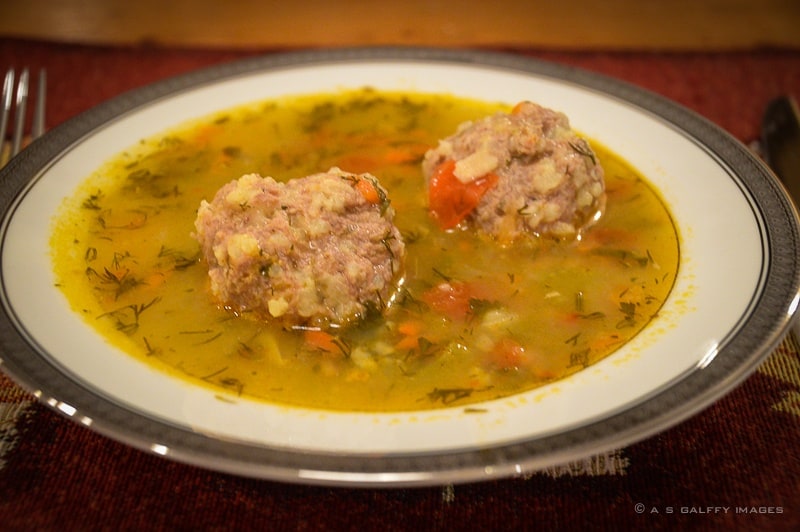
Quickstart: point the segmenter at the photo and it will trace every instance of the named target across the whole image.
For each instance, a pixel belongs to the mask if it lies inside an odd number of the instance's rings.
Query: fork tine
[[[21,149],[25,123],[25,112],[27,103],[28,93],[29,72],[27,68],[21,73],[17,87],[14,132],[12,143],[12,147],[11,156],[13,157],[17,155]]]
[[[20,74],[16,87],[16,99],[14,92],[15,70],[11,67],[6,73],[3,84],[2,99],[0,103],[0,167],[4,166],[8,161],[19,153],[26,142],[25,131],[26,123],[25,118],[29,94],[30,76],[29,69],[25,68]],[[34,140],[44,134],[45,124],[46,96],[46,72],[43,68],[39,70],[38,85],[30,134],[29,139]],[[14,126],[11,141],[7,147],[5,140],[10,120],[12,107],[14,107]]]
[[[36,102],[34,110],[33,121],[31,136],[32,140],[42,136],[45,130],[46,93],[47,78],[45,69],[40,69],[39,73],[38,82]]]
[[[13,93],[13,87],[15,74],[13,69],[9,69],[5,76],[2,92],[2,110],[0,113],[0,146],[4,145],[9,116],[12,103]]]

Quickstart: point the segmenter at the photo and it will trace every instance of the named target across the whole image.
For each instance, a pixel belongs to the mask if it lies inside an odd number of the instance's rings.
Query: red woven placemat
[[[36,401],[0,374],[0,530],[287,529],[400,529],[451,530],[626,528],[800,530],[800,357],[796,342],[787,338],[760,369],[727,396],[693,418],[657,436],[619,450],[514,479],[438,488],[372,490],[297,486],[230,476],[177,463],[125,447],[73,423]],[[598,71],[658,92],[704,115],[746,143],[757,137],[761,112],[769,99],[785,92],[800,97],[800,53],[770,50],[730,53],[682,53],[678,54],[520,51],[511,51]],[[81,47],[0,39],[0,67],[46,67],[49,80],[48,126],[53,126],[110,97],[167,76],[268,51],[240,51]]]

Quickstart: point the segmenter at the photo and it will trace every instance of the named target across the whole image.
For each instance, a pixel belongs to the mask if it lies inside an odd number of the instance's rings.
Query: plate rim
[[[655,93],[615,78],[576,67],[516,54],[501,52],[404,47],[358,47],[352,48],[275,53],[245,58],[170,77],[116,96],[58,125],[0,171],[0,205],[3,215],[0,237],[4,240],[8,218],[12,218],[15,200],[55,159],[107,124],[141,107],[184,91],[254,73],[340,62],[408,61],[459,64],[537,75],[586,88],[631,105],[675,129],[733,169],[761,210],[772,206],[764,220],[769,260],[764,286],[752,312],[744,318],[738,329],[756,330],[760,334],[746,336],[734,331],[720,349],[726,356],[717,356],[701,369],[693,371],[621,411],[579,427],[535,439],[449,452],[366,454],[311,453],[272,448],[245,442],[224,441],[151,417],[111,402],[70,378],[34,350],[16,328],[3,300],[0,341],[7,352],[0,356],[0,369],[51,409],[106,436],[143,451],[164,455],[156,443],[169,447],[168,457],[185,463],[244,476],[309,484],[391,487],[465,482],[511,476],[630,444],[669,428],[706,408],[746,378],[777,345],[790,326],[800,293],[798,212],[773,173],[737,139],[697,113]],[[89,402],[83,422],[65,411],[64,406]],[[37,388],[44,381],[59,391],[60,399],[45,397]],[[782,249],[794,249],[794,255],[776,252]]]

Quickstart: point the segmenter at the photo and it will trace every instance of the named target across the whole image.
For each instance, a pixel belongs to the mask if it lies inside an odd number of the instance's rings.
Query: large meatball
[[[348,173],[332,167],[328,172],[316,174],[282,183],[256,174],[246,175],[222,187],[211,202],[202,201],[198,211],[195,237],[200,243],[209,268],[212,294],[225,306],[238,313],[247,313],[259,319],[278,322],[287,327],[308,326],[327,328],[347,325],[362,318],[371,311],[382,311],[393,300],[406,248],[398,230],[393,224],[394,212],[389,203],[386,192],[373,175]]]
[[[431,211],[443,227],[472,226],[502,241],[512,241],[522,235],[547,235],[562,238],[575,237],[585,227],[597,220],[605,207],[604,172],[588,142],[573,131],[565,115],[530,102],[522,102],[510,113],[498,113],[478,121],[462,124],[453,135],[440,141],[438,146],[425,154],[423,170],[427,178]]]

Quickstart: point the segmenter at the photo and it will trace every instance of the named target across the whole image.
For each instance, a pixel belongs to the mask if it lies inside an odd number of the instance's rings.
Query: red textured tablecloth
[[[134,450],[79,426],[39,403],[0,374],[0,530],[265,530],[372,529],[395,530],[626,529],[633,528],[775,530],[800,530],[800,357],[797,343],[790,337],[739,387],[700,414],[657,436],[609,453],[513,479],[433,488],[397,489],[347,489],[299,486],[237,477],[188,466]],[[726,53],[658,53],[546,52],[533,50],[514,52],[576,66],[624,79],[666,96],[697,111],[748,144],[758,136],[760,116],[768,100],[785,92],[800,98],[800,51],[761,51]],[[0,39],[0,67],[46,67],[49,81],[47,126],[51,127],[121,92],[179,73],[268,51],[237,51],[83,47]]]

